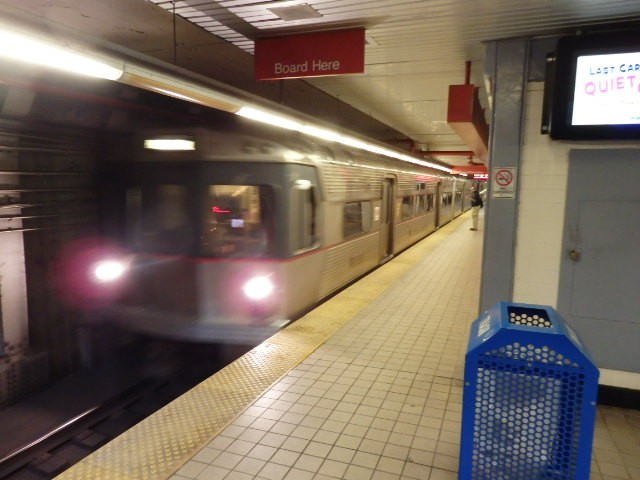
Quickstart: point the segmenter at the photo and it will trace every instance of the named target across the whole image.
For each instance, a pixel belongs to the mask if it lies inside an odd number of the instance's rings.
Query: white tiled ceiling
[[[364,74],[310,79],[310,83],[409,136],[425,150],[463,150],[468,149],[446,123],[448,85],[464,83],[465,61],[471,61],[471,82],[479,86],[484,86],[483,73],[484,41],[524,36],[541,36],[574,31],[579,27],[640,19],[640,0],[306,0],[280,1],[258,0],[186,0],[182,1],[150,0],[162,8],[170,10],[248,52],[253,53],[253,39],[259,36],[353,26],[365,26],[367,40]],[[285,20],[289,17],[298,18],[310,12],[310,18]],[[460,163],[460,159],[448,158],[446,163]]]

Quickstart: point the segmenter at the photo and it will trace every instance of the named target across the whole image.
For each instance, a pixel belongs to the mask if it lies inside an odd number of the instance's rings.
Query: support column
[[[514,277],[514,266],[517,224],[518,200],[518,174],[520,161],[526,87],[529,42],[526,38],[493,42],[487,45],[485,68],[485,74],[491,79],[493,104],[490,135],[488,196],[486,204],[482,280],[480,299],[480,308],[482,312],[499,301],[512,301]],[[509,184],[509,174],[513,176]]]

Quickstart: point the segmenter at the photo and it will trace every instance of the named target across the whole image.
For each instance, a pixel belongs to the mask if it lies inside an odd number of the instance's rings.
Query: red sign
[[[452,167],[451,173],[456,174],[481,174],[488,175],[488,171],[485,165],[481,165],[475,164],[476,165],[456,166]]]
[[[257,80],[266,80],[351,74],[364,72],[364,61],[365,29],[353,29],[256,39],[254,60],[255,68],[255,75]]]
[[[502,169],[497,171],[495,175],[495,179],[498,184],[499,185],[504,187],[508,186],[512,183],[513,179],[513,175],[512,171],[506,169]]]

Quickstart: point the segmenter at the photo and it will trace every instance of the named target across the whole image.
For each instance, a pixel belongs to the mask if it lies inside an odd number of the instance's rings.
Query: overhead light
[[[346,135],[343,135],[335,131],[305,123],[289,117],[246,106],[237,110],[236,114],[250,119],[290,130],[297,131],[303,134],[319,138],[373,153],[397,159],[411,163],[435,169],[449,173],[451,168],[430,162],[396,151]]]
[[[194,103],[232,113],[236,113],[241,107],[240,101],[213,89],[204,87],[197,84],[172,75],[168,75],[155,70],[132,64],[125,64],[124,73],[119,80],[122,83]]]
[[[361,140],[352,137],[346,136],[342,136],[342,140],[341,143],[347,146],[348,146],[359,149],[366,149],[366,147],[367,143]]]
[[[168,138],[156,138],[154,139],[145,139],[144,144],[144,148],[148,149],[170,151],[182,151],[195,150],[195,141],[186,139]]]
[[[309,190],[313,187],[311,181],[304,179],[297,179],[294,183],[294,188],[297,190]]]
[[[0,26],[0,56],[18,61],[42,66],[72,73],[93,77],[111,80],[117,80],[124,74],[122,69],[83,54],[77,53],[67,48],[36,39],[31,35],[27,35],[3,29],[5,28]]]
[[[301,133],[323,139],[328,141],[337,142],[341,143],[342,136],[336,132],[326,129],[317,127],[310,125],[304,125],[300,130]]]
[[[242,100],[171,74],[167,74],[139,65],[111,60],[109,62],[97,60],[94,55],[86,55],[75,52],[68,48],[56,45],[52,42],[35,39],[33,35],[22,34],[0,26],[0,56],[23,62],[34,64],[87,76],[112,80],[206,106],[225,111],[268,124],[378,154],[445,171],[450,169],[364,141],[282,115],[244,105]],[[163,150],[195,150],[195,143],[192,139],[145,139],[145,148]]]
[[[261,110],[245,106],[236,112],[237,115],[257,121],[286,129],[300,131],[304,125],[297,121],[286,117]]]

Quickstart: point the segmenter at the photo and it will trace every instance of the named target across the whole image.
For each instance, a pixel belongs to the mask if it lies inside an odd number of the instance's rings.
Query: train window
[[[204,230],[200,247],[204,255],[216,257],[263,256],[272,252],[274,225],[273,211],[274,201],[273,188],[266,186],[234,185],[209,185],[208,190],[208,199],[204,213]]]
[[[442,196],[442,200],[441,204],[444,206],[448,206],[452,204],[453,200],[453,195],[450,191],[449,193],[443,193]]]
[[[427,195],[427,210],[428,212],[433,211],[434,207],[434,194],[432,193],[428,194]]]
[[[316,221],[315,217],[316,213],[316,207],[314,197],[314,189],[308,188],[293,188],[291,192],[291,200],[290,205],[292,213],[291,238],[291,245],[292,251],[297,251],[307,249],[313,247],[316,241],[315,235]]]
[[[176,254],[187,253],[192,244],[192,236],[193,232],[188,217],[188,209],[187,205],[188,193],[187,189],[184,185],[158,184],[132,188],[128,189],[126,193],[126,215],[127,235],[129,243],[137,248],[155,253]]]
[[[345,238],[365,232],[369,231],[371,227],[371,213],[372,211],[371,202],[351,202],[344,205],[344,214],[343,233]]]
[[[401,211],[401,220],[407,219],[412,217],[414,213],[413,210],[413,196],[406,196],[402,198]]]
[[[426,195],[418,195],[416,198],[416,214],[418,215],[422,214],[426,212]]]

